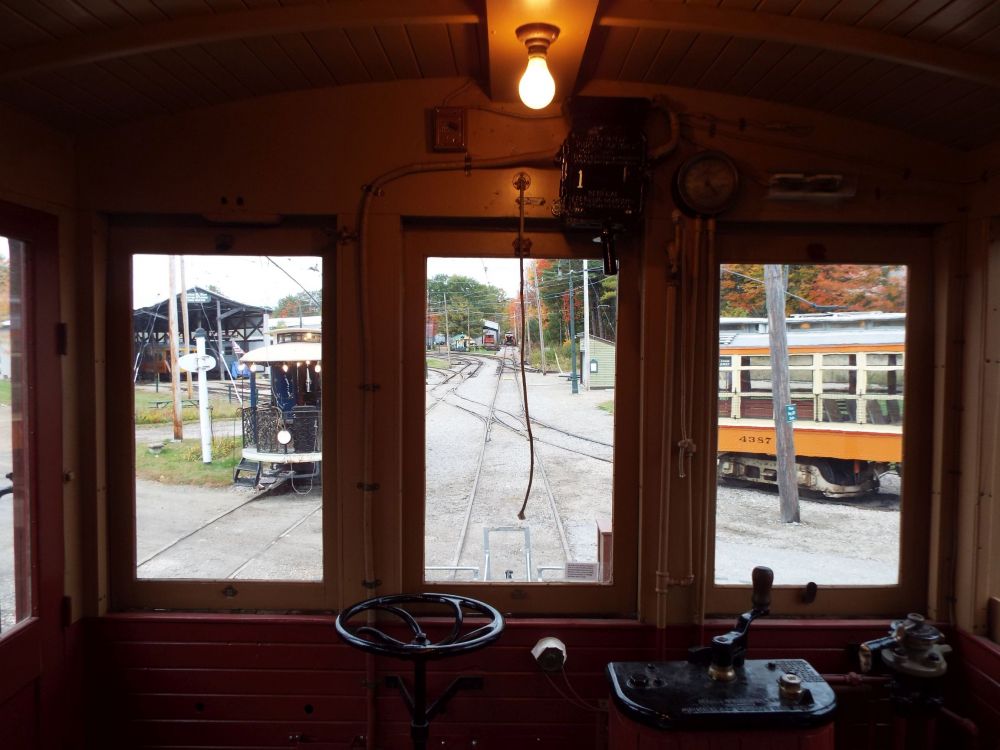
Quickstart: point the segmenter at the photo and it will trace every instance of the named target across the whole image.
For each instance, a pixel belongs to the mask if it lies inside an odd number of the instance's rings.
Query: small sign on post
[[[794,422],[797,418],[797,406],[794,404],[788,404],[785,406],[786,418],[786,422]]]
[[[179,366],[184,369],[198,372],[199,396],[199,412],[203,463],[212,463],[211,436],[211,419],[209,411],[207,381],[207,372],[215,367],[216,359],[210,355],[206,354],[206,332],[200,326],[194,333],[196,345],[196,352],[184,356],[179,359]]]

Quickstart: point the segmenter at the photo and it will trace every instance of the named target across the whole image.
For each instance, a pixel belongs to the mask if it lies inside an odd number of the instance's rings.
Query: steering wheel
[[[434,593],[400,594],[377,597],[352,605],[337,616],[335,624],[338,633],[349,645],[367,652],[415,661],[442,658],[475,651],[496,641],[504,629],[504,620],[499,611],[484,602],[460,596]],[[421,605],[426,604],[448,605],[454,620],[450,633],[440,641],[431,641],[415,617],[403,605]],[[362,612],[380,611],[395,615],[408,626],[414,635],[409,643],[397,639],[370,625],[352,628],[347,623]],[[465,610],[490,619],[486,624],[463,634]]]

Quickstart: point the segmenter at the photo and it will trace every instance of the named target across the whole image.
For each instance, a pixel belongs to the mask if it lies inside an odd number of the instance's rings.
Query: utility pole
[[[764,267],[766,298],[769,323],[773,412],[776,438],[777,481],[779,491],[781,521],[787,523],[800,522],[793,426],[789,378],[787,337],[785,315],[785,285],[782,266],[767,263]]]
[[[569,278],[569,322],[571,345],[571,394],[578,394],[577,367],[577,355],[575,329],[575,307],[574,298],[572,261],[569,261],[570,265]]]
[[[586,389],[590,390],[590,371],[589,373],[590,361],[589,353],[590,347],[590,317],[589,294],[589,279],[588,270],[589,260],[583,259],[583,300],[584,306],[583,321],[584,327],[583,366],[581,375],[584,381]]]
[[[189,310],[186,289],[185,268],[184,255],[179,256],[181,289],[180,292],[180,301],[182,309],[182,313],[185,349],[189,346],[191,335],[190,331]],[[187,370],[186,375],[188,398],[193,400],[193,386],[192,373]]]
[[[541,297],[538,279],[537,265],[537,261],[533,261],[532,264],[535,292],[537,317],[539,330],[539,340],[541,363],[541,371],[544,376],[546,373],[546,357],[544,339],[542,312]]]
[[[449,368],[451,365],[450,330],[449,331],[447,297],[446,291],[443,292],[445,323],[445,333],[447,357],[449,364]]]
[[[182,407],[180,389],[178,358],[177,305],[175,269],[175,256],[169,254],[168,258],[169,268],[168,276],[169,292],[168,315],[170,354],[171,389],[173,404],[173,439],[179,441],[183,439]]]

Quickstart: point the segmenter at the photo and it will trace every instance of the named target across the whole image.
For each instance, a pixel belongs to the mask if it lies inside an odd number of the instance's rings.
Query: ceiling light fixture
[[[546,59],[549,46],[555,41],[559,34],[559,28],[546,23],[534,23],[519,26],[515,32],[518,40],[526,45],[528,52],[528,63],[519,83],[519,94],[522,101],[527,107],[534,109],[543,109],[552,101],[555,91],[555,82],[548,68]]]

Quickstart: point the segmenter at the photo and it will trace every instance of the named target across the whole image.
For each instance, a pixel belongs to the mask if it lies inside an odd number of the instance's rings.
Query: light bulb
[[[288,364],[286,363],[282,365],[282,370],[287,373],[289,369]]]
[[[555,82],[547,67],[546,59],[544,54],[536,54],[530,56],[524,73],[519,81],[519,95],[523,103],[531,109],[542,109],[549,105],[555,95]]]
[[[317,373],[321,373],[322,369],[320,363],[316,363],[314,370]]]

